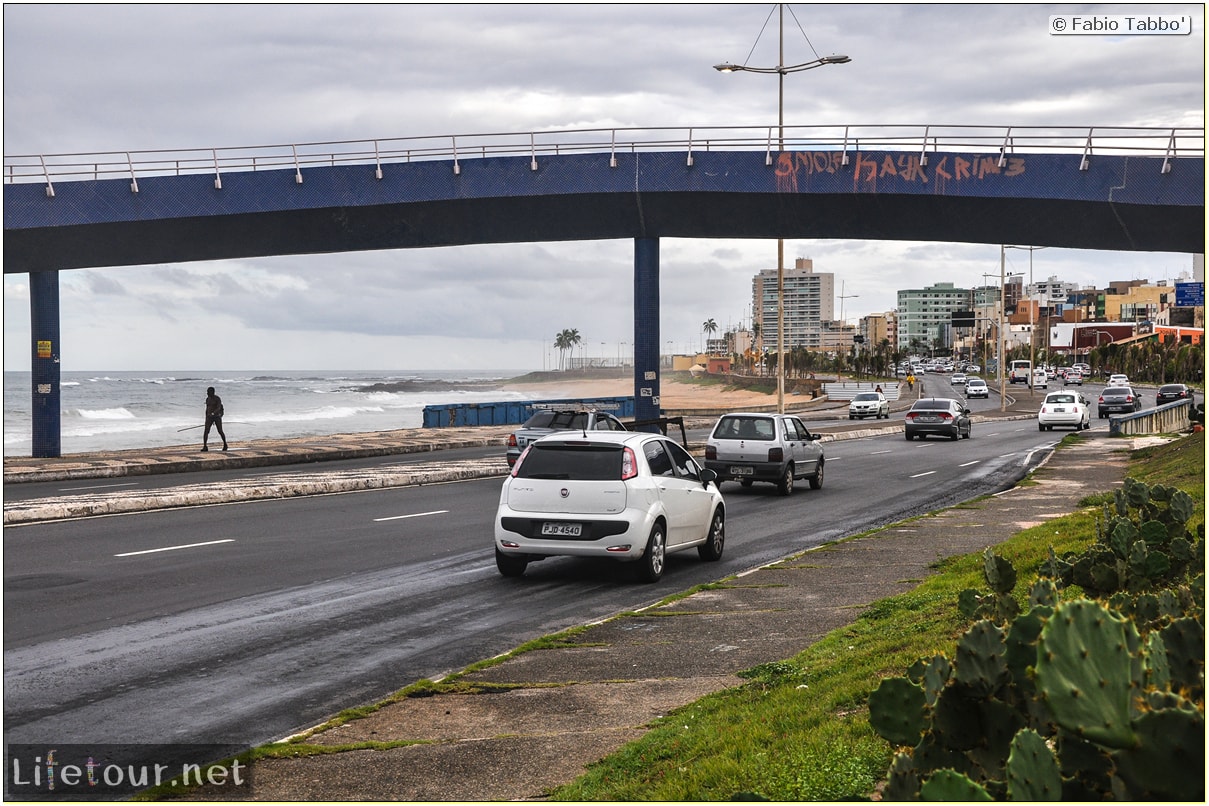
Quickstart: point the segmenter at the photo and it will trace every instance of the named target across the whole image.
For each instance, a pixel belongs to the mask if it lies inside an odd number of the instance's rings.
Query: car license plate
[[[582,531],[582,524],[578,523],[547,522],[543,524],[541,532],[544,535],[577,537],[581,535]]]
[[[1054,410],[1055,413],[1063,413],[1067,410],[1061,407],[1056,407]]]
[[[754,468],[747,466],[733,466],[729,468],[729,473],[734,476],[754,475]]]

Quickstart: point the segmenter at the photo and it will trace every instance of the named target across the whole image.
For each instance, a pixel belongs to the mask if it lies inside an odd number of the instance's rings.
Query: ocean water
[[[201,443],[206,387],[213,386],[225,405],[224,429],[230,442],[421,427],[425,405],[526,400],[526,395],[500,391],[500,384],[527,371],[424,371],[384,372],[310,371],[202,372],[61,372],[61,450],[63,454]],[[4,457],[30,456],[32,452],[31,373],[4,371]],[[211,445],[222,442],[212,430]]]

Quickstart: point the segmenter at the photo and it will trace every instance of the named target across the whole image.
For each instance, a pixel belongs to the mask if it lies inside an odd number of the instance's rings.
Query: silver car
[[[850,402],[848,412],[849,419],[853,420],[859,418],[872,417],[876,419],[889,418],[889,404],[883,393],[875,391],[857,393]]]
[[[737,481],[746,488],[757,481],[775,484],[781,495],[788,495],[793,491],[795,479],[807,478],[812,489],[820,489],[823,483],[825,457],[817,436],[808,431],[800,419],[794,415],[748,412],[739,412],[722,415],[707,441],[704,466],[716,473],[719,481]]]
[[[716,561],[722,556],[725,538],[725,507],[713,472],[702,468],[682,446],[660,434],[639,432],[590,431],[553,433],[529,444],[502,486],[494,527],[494,544],[497,569],[505,577],[520,577],[531,562],[554,556],[598,557],[633,563],[639,580],[653,583],[663,575],[667,554],[694,548],[703,560]]]
[[[591,410],[563,409],[544,409],[536,412],[516,431],[508,436],[506,448],[507,466],[512,467],[528,444],[555,431],[627,431],[626,426],[616,417],[606,412]]]

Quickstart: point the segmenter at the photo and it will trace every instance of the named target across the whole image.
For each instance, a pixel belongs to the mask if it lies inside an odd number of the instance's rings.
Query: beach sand
[[[765,406],[776,403],[776,393],[741,389],[713,383],[701,384],[666,378],[660,380],[660,406],[667,411],[723,408],[736,409],[751,405]],[[634,382],[632,377],[612,378],[570,378],[566,380],[545,380],[537,382],[510,382],[502,386],[504,390],[516,392],[535,399],[558,399],[608,397],[626,397],[634,395]]]

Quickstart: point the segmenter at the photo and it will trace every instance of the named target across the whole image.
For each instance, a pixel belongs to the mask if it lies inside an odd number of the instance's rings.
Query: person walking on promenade
[[[221,398],[216,394],[214,387],[208,387],[207,392],[205,414],[205,423],[203,435],[203,444],[202,451],[208,451],[207,445],[210,432],[212,426],[216,428],[218,434],[223,440],[222,451],[228,451],[228,445],[222,425],[224,410]]]

